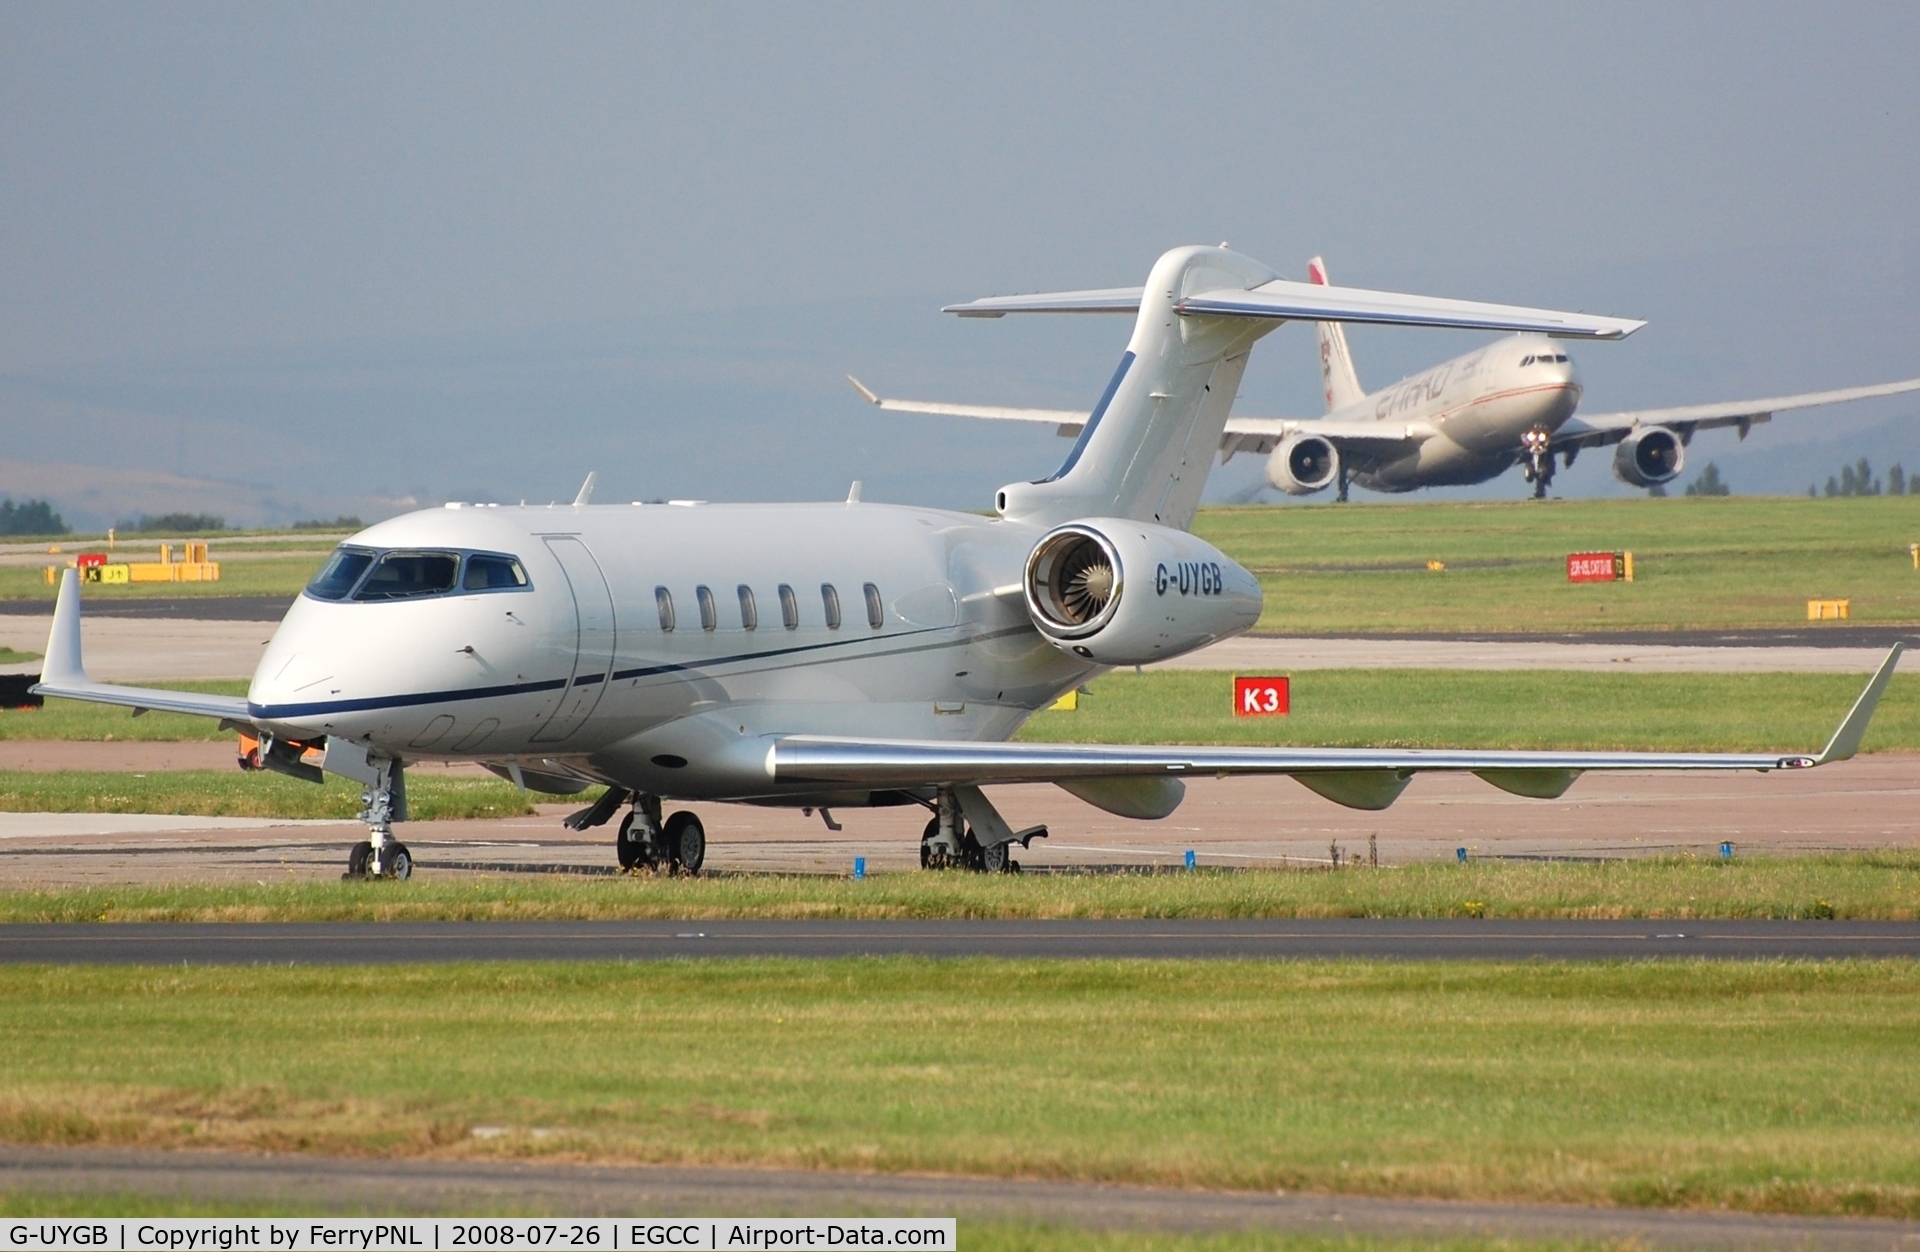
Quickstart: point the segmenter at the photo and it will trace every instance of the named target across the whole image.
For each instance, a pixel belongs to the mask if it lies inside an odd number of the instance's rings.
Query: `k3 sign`
[[[1234,680],[1234,714],[1243,717],[1288,715],[1290,704],[1290,679],[1286,676],[1236,676]]]

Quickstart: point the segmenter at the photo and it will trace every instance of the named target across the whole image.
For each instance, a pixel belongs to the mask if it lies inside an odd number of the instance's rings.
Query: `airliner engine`
[[[1669,482],[1681,473],[1684,463],[1684,444],[1680,435],[1669,427],[1649,426],[1638,429],[1621,441],[1614,456],[1614,472],[1620,480],[1638,487],[1649,487]]]
[[[1327,488],[1336,480],[1341,465],[1338,450],[1329,440],[1321,436],[1308,434],[1296,434],[1286,437],[1270,454],[1266,471],[1267,480],[1273,486],[1291,495],[1308,495]]]
[[[1024,579],[1027,608],[1036,627],[1057,649],[1107,665],[1143,664],[1167,658],[1250,628],[1260,615],[1263,594],[1255,577],[1209,544],[1187,533],[1156,525],[1120,519],[1098,518],[1063,525],[1045,535],[1028,556]]]

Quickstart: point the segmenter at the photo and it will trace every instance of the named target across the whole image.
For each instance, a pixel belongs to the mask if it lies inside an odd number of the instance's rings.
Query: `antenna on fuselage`
[[[573,502],[574,506],[583,506],[589,503],[595,486],[596,476],[595,472],[590,471],[583,482]]]
[[[853,480],[845,502],[849,504],[861,502],[863,486],[862,480]]]

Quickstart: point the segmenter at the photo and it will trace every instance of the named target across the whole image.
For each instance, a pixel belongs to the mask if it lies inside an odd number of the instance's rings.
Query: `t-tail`
[[[1579,338],[1620,338],[1644,324],[1636,321],[1289,281],[1252,259],[1219,247],[1187,246],[1170,250],[1157,260],[1144,287],[985,298],[945,310],[966,317],[1000,317],[1011,312],[1136,313],[1136,323],[1126,351],[1061,467],[1046,479],[1009,484],[996,494],[996,508],[1006,518],[1050,526],[1086,517],[1119,517],[1184,529],[1190,526],[1254,343],[1286,320],[1437,326],[1523,331]]]
[[[1366,397],[1358,379],[1342,324],[1323,320],[1317,324],[1320,360],[1326,411],[1330,413],[1357,403]],[[1323,259],[1316,256],[1308,263],[1309,282],[1321,286],[1331,285]]]

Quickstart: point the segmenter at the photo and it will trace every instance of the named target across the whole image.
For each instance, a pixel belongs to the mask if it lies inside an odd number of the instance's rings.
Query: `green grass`
[[[352,818],[360,811],[360,785],[332,775],[320,786],[274,773],[234,771],[181,771],[148,773],[0,771],[0,811],[35,813],[142,813],[273,818]],[[407,780],[408,803],[414,820],[517,816],[534,812],[527,793],[501,781],[414,775]]]
[[[1687,857],[1598,862],[1424,862],[1383,869],[1198,871],[1140,875],[974,875],[960,872],[877,874],[862,880],[822,876],[535,878],[489,876],[446,878],[425,870],[406,885],[327,882],[266,885],[125,885],[0,891],[0,923],[497,920],[674,918],[957,919],[1386,917],[1920,919],[1920,854],[1903,852],[1780,858],[1738,856],[1730,862]]]
[[[1805,626],[1805,600],[1850,597],[1854,621],[1877,623],[1920,623],[1920,573],[1913,569],[1907,545],[1920,539],[1920,501],[1901,496],[1839,500],[1738,496],[1720,499],[1647,499],[1451,504],[1367,504],[1209,509],[1201,512],[1194,529],[1261,577],[1267,603],[1258,630],[1283,632],[1558,631]],[[1625,549],[1635,554],[1636,578],[1633,584],[1568,584],[1563,559],[1572,551]],[[1446,562],[1445,572],[1428,572],[1430,559]]]
[[[0,646],[0,664],[14,664],[39,659],[41,654],[34,652],[25,652],[16,650],[9,647]]]
[[[137,717],[127,708],[48,698],[41,709],[0,710],[0,740],[71,741],[236,741],[234,732],[219,729],[218,719],[150,711]],[[247,680],[211,680],[207,681],[169,681],[129,684],[226,695],[246,695]]]
[[[0,968],[0,1137],[14,1142],[785,1166],[1537,1201],[1920,1215],[1920,962],[1515,965],[850,959],[351,968]],[[475,1125],[507,1128],[499,1137],[474,1138]]]
[[[1913,570],[1906,545],[1920,540],[1920,502],[1906,496],[1841,500],[1739,496],[1716,499],[1644,499],[1476,503],[1357,503],[1342,505],[1203,509],[1194,529],[1261,576],[1267,599],[1259,630],[1288,632],[1668,629],[1802,626],[1807,598],[1851,598],[1854,621],[1920,624],[1920,574]],[[254,559],[225,561],[218,584],[148,584],[91,590],[97,596],[295,595],[326,557],[308,534],[216,537],[213,556],[255,554]],[[1572,551],[1622,549],[1636,554],[1634,584],[1569,585],[1563,559]],[[50,599],[53,591],[37,567],[0,567],[0,598]],[[132,540],[115,551],[143,558],[155,544]],[[67,540],[58,561],[99,544]],[[1444,573],[1427,572],[1429,559],[1447,563]]]
[[[1017,737],[1025,741],[1279,745],[1767,751],[1817,749],[1823,746],[1865,684],[1865,675],[1778,673],[1736,674],[1624,674],[1536,670],[1309,670],[1292,675],[1290,716],[1240,719],[1232,715],[1232,675],[1224,671],[1170,671],[1116,672],[1094,681],[1076,711],[1036,713]],[[1896,674],[1882,700],[1862,749],[1869,751],[1920,751],[1920,674]]]

